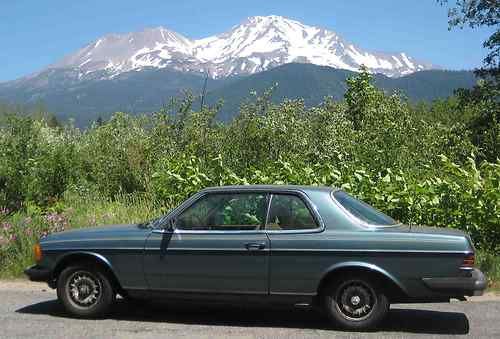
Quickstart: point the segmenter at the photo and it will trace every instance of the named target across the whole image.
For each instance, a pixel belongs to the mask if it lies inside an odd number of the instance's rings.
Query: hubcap
[[[87,308],[91,307],[96,304],[101,296],[102,288],[100,281],[94,275],[89,272],[83,271],[77,271],[71,275],[71,276],[68,280],[67,286],[67,290],[69,295],[69,299],[77,306]]]
[[[336,299],[336,308],[344,318],[354,321],[360,321],[366,319],[371,313],[376,303],[376,296],[372,288],[361,281],[350,281],[339,287]]]

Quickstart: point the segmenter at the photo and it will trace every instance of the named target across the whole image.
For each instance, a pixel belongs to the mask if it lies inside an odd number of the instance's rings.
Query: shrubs
[[[0,208],[0,277],[20,275],[25,268],[32,264],[33,258],[33,245],[44,235],[73,228],[93,226],[108,224],[116,224],[137,223],[152,219],[163,213],[172,207],[160,204],[149,196],[138,194],[132,195],[118,195],[113,200],[96,194],[88,196],[67,192],[64,197],[65,204],[59,203],[46,210],[31,205],[20,211],[11,211]]]
[[[207,106],[196,112],[191,109],[189,97],[167,114],[165,110],[152,115],[135,117],[118,112],[107,122],[94,125],[83,131],[70,127],[51,127],[43,120],[15,115],[0,118],[0,208],[10,209],[9,216],[0,216],[0,222],[9,222],[17,230],[23,229],[22,214],[37,220],[36,226],[27,226],[37,235],[56,230],[45,217],[63,215],[67,222],[64,228],[103,223],[123,222],[149,217],[171,207],[203,187],[216,185],[281,183],[337,186],[356,195],[403,222],[424,224],[462,229],[471,233],[478,247],[498,251],[500,221],[499,208],[500,177],[499,160],[486,162],[473,157],[482,152],[473,146],[468,120],[475,117],[467,115],[454,122],[457,108],[456,100],[441,101],[432,106],[421,105],[415,106],[396,94],[388,95],[373,87],[369,73],[363,73],[349,81],[345,102],[335,102],[328,98],[318,107],[306,108],[302,100],[286,100],[279,104],[271,104],[270,93],[242,105],[239,115],[229,124],[221,124],[215,120],[216,110]],[[13,243],[11,237],[22,233],[1,233],[0,244]],[[475,110],[468,106],[467,111],[470,115]],[[95,212],[110,209],[107,213]]]
[[[375,171],[364,168],[355,168],[346,167],[339,170],[327,163],[318,163],[311,165],[304,163],[292,163],[280,160],[254,171],[247,176],[239,176],[226,165],[221,157],[205,162],[195,157],[179,159],[175,162],[166,162],[165,167],[160,167],[153,175],[153,186],[159,200],[177,202],[206,186],[241,184],[292,184],[323,185],[341,188],[372,204],[402,222],[456,228],[469,232],[478,247],[498,252],[500,248],[500,167],[500,163],[494,164],[484,162],[477,168],[473,158],[469,158],[462,167],[441,154],[439,167],[441,171],[423,178],[413,176],[400,170],[392,170],[387,168],[382,171]]]

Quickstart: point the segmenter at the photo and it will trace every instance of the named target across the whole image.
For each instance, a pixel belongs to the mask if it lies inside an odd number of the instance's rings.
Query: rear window
[[[355,198],[343,191],[335,191],[333,195],[337,202],[339,202],[346,210],[359,219],[369,224],[376,225],[387,226],[396,225],[399,223],[387,215],[376,209],[364,202]]]

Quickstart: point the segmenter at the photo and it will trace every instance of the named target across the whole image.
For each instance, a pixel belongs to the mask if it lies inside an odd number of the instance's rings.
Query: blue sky
[[[146,27],[164,26],[191,38],[198,38],[222,32],[239,23],[248,16],[277,14],[294,19],[310,25],[321,26],[335,31],[345,39],[369,50],[392,52],[403,51],[410,55],[450,69],[471,69],[479,65],[486,52],[482,48],[482,43],[492,32],[486,29],[455,29],[448,32],[447,9],[438,5],[435,0],[336,0],[314,1],[250,0],[245,1],[227,0],[220,1],[156,0],[2,0],[0,6],[0,81],[10,80],[37,71],[90,42],[107,33],[136,31]]]

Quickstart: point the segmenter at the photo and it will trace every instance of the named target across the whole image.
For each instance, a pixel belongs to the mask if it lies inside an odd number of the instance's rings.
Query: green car
[[[197,193],[168,214],[152,221],[139,224],[78,229],[49,235],[35,246],[36,265],[24,271],[32,281],[44,281],[57,290],[58,298],[70,314],[80,317],[98,317],[109,311],[117,295],[132,299],[180,299],[237,304],[255,302],[269,304],[308,305],[322,309],[337,326],[349,329],[363,330],[376,327],[387,313],[391,303],[428,302],[448,302],[452,297],[464,301],[466,296],[481,295],[486,287],[486,278],[474,265],[474,247],[468,234],[452,229],[402,225],[388,216],[342,191],[326,187],[294,186],[250,186],[210,187]]]

